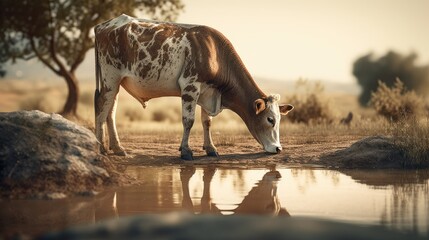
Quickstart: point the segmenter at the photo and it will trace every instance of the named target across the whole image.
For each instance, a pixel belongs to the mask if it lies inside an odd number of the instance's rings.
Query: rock
[[[97,140],[91,131],[68,120],[57,114],[49,114],[39,111],[20,111],[8,113],[0,113],[0,183],[1,197],[19,198],[33,196],[44,196],[48,198],[64,194],[91,191],[112,182],[112,177],[115,173],[114,169],[107,158],[99,154],[97,148]]]
[[[279,217],[275,218],[267,216],[245,215],[224,216],[208,215],[198,215],[168,214],[166,215],[146,215],[115,219],[88,226],[74,227],[59,232],[49,233],[39,237],[40,240],[73,239],[183,239],[297,239],[305,240],[310,239],[387,239],[391,240],[396,239],[424,239],[413,233],[396,232],[379,226],[365,226],[313,218],[295,217]]]
[[[321,162],[328,166],[335,166],[341,168],[404,168],[404,164],[406,161],[404,155],[398,147],[394,145],[392,139],[381,136],[374,136],[357,141],[348,148],[324,155],[320,157]]]

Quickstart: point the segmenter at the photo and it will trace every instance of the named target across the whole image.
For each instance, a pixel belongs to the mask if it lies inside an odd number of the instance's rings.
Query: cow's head
[[[278,94],[274,94],[262,99],[257,99],[254,103],[254,107],[256,114],[256,120],[253,125],[253,129],[250,129],[253,135],[256,139],[263,147],[266,152],[275,153],[279,153],[282,149],[280,142],[279,135],[279,130],[281,115],[285,115],[289,113],[294,107],[288,104],[280,105],[278,103],[280,97]]]

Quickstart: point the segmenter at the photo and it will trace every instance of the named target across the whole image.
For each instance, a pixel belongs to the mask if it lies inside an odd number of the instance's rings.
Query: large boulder
[[[1,197],[18,198],[33,196],[41,196],[62,197],[70,193],[92,192],[117,180],[117,174],[107,158],[99,154],[97,150],[97,140],[91,131],[68,120],[57,114],[49,114],[39,111],[18,111],[20,112],[0,113],[0,187]]]

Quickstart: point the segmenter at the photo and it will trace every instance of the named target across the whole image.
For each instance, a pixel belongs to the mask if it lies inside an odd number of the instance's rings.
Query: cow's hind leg
[[[121,146],[117,132],[116,125],[115,117],[116,115],[116,110],[118,103],[118,93],[116,93],[111,111],[109,113],[107,119],[107,124],[109,135],[109,146],[110,150],[112,150],[115,155],[124,156],[126,156],[126,153],[123,147]]]
[[[98,92],[96,91],[94,102],[96,115],[95,118],[96,124],[95,128],[97,140],[99,141],[101,153],[106,154],[107,152],[104,146],[104,134],[105,136],[104,127],[108,117],[111,113],[113,107],[115,103],[115,101],[119,88],[111,89],[105,86]]]
[[[99,145],[99,149],[102,154],[106,154],[107,152],[104,147],[104,134],[105,136],[104,129],[104,122],[101,116],[102,109],[104,108],[105,100],[104,96],[105,92],[102,90],[101,92],[98,88],[96,91],[95,89],[94,99],[95,119],[95,134]]]
[[[195,111],[197,102],[199,95],[199,87],[196,83],[192,88],[182,88],[182,121],[184,132],[183,130],[183,135],[181,145],[179,150],[181,151],[181,158],[185,160],[193,160],[193,153],[189,145],[189,139],[190,131],[194,123],[195,119]]]
[[[208,115],[206,111],[202,108],[201,111],[201,119],[203,128],[204,136],[204,143],[203,148],[206,152],[208,156],[219,156],[216,148],[213,143],[211,135],[210,126],[211,128],[212,117]]]

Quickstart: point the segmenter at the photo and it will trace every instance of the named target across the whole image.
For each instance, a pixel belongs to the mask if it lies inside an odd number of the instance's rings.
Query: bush
[[[331,123],[333,119],[331,110],[327,101],[322,97],[324,90],[324,86],[318,82],[311,84],[304,80],[298,80],[295,87],[295,94],[291,96],[286,98],[286,102],[290,103],[295,106],[294,110],[289,113],[287,118],[296,123],[303,123],[308,124],[313,123],[317,124],[322,123]]]
[[[419,94],[424,95],[428,93],[429,87],[429,65],[421,66],[416,66],[415,62],[418,57],[416,54],[411,54],[407,56],[403,56],[400,54],[390,51],[384,56],[374,60],[372,54],[365,55],[356,60],[353,66],[353,73],[362,89],[362,93],[359,97],[359,101],[361,105],[367,106],[371,98],[371,93],[377,90],[379,80],[391,88],[395,83],[395,79],[398,78],[402,79],[404,86],[408,89],[416,91]]]
[[[149,120],[149,117],[145,116],[148,114],[141,108],[143,107],[136,107],[124,106],[123,109],[119,108],[117,115],[121,116],[122,115],[118,113],[122,113],[122,114],[125,118],[127,120],[131,122],[138,121],[142,121]]]
[[[152,119],[150,120],[157,122],[163,122],[168,121],[166,122],[174,123],[181,122],[181,109],[170,108],[166,108],[164,109],[155,109],[152,113]]]
[[[385,117],[389,120],[395,122],[406,119],[412,118],[416,118],[422,115],[425,110],[424,100],[413,91],[406,91],[403,83],[399,79],[398,78],[391,89],[383,82],[379,81],[377,91],[373,92],[371,96],[371,104],[375,109],[377,113]]]

